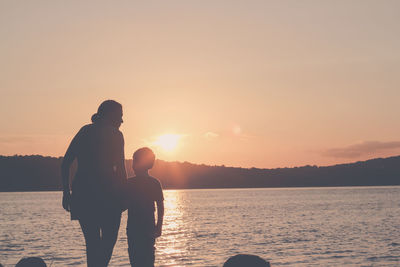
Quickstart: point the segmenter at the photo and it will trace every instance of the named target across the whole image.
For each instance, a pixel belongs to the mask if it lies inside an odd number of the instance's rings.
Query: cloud
[[[212,132],[208,132],[203,135],[208,139],[213,139],[218,137],[220,136],[216,133]]]
[[[325,156],[339,158],[356,158],[364,155],[383,151],[384,150],[389,150],[397,148],[400,148],[400,141],[385,142],[375,141],[366,141],[341,148],[334,148],[328,149],[322,152],[322,155]]]

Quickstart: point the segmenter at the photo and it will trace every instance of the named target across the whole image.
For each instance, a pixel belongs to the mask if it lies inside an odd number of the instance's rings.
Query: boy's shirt
[[[155,210],[154,201],[164,201],[162,189],[160,182],[156,178],[149,176],[144,177],[132,177],[127,180],[127,190],[128,220],[127,227],[128,233],[137,233],[146,235],[149,234],[153,234],[155,229],[155,221],[154,214]]]

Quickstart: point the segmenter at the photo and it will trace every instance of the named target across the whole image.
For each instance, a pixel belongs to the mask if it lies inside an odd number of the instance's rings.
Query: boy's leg
[[[147,257],[146,258],[146,262],[148,265],[146,266],[150,266],[152,267],[154,266],[155,258],[155,239],[152,237],[147,239],[146,250],[147,250],[146,253]]]
[[[132,267],[134,266],[134,240],[132,236],[130,236],[127,234],[128,250],[129,257],[130,263]]]
[[[154,266],[155,256],[155,249],[154,245],[155,243],[155,239],[151,237],[146,237],[138,235],[134,236],[128,236],[128,249],[131,266],[135,266],[152,267]]]

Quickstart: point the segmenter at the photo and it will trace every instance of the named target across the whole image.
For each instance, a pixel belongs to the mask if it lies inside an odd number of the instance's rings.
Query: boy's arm
[[[164,213],[164,204],[163,200],[158,200],[157,203],[157,215],[158,215],[155,233],[155,238],[160,237],[162,233],[162,228]]]

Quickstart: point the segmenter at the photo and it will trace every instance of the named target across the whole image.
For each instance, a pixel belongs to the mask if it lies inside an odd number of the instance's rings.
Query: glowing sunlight
[[[178,144],[180,139],[181,139],[182,135],[176,134],[164,134],[160,136],[152,143],[155,145],[161,148],[166,152],[171,152],[175,150]]]

